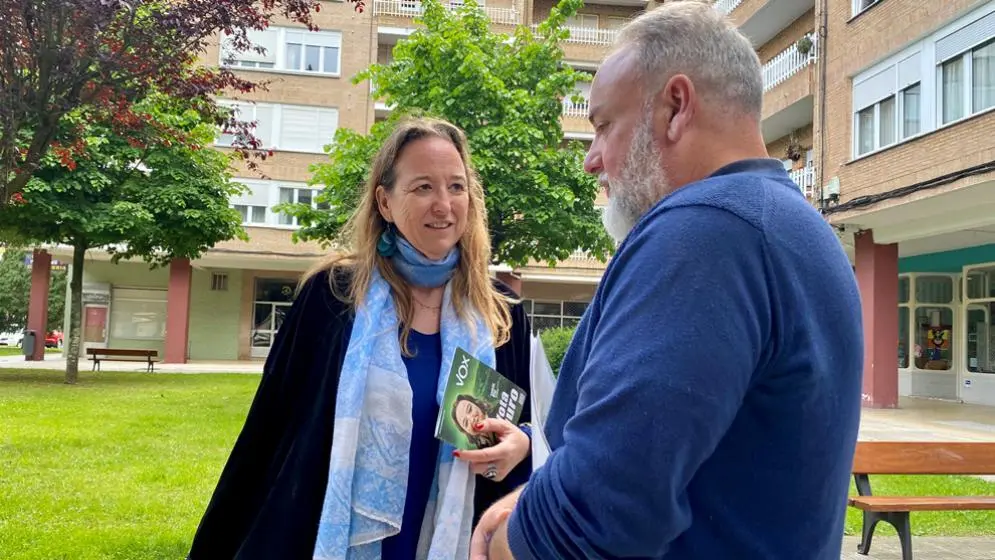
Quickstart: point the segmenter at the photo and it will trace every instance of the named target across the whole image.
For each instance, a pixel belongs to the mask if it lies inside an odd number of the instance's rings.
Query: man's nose
[[[587,154],[584,161],[584,168],[585,172],[595,175],[599,175],[602,171],[603,166],[600,151],[600,149],[596,149],[594,145],[592,145]]]

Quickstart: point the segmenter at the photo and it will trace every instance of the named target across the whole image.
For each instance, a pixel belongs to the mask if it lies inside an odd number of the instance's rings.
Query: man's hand
[[[523,486],[495,503],[483,514],[473,534],[470,545],[470,560],[495,560],[514,559],[507,543],[507,520],[514,508],[524,487]],[[502,537],[492,542],[496,534]]]

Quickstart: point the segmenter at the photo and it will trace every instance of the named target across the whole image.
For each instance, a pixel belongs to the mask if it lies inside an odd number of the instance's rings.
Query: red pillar
[[[186,363],[189,331],[189,315],[192,269],[189,259],[175,259],[170,263],[169,282],[167,294],[167,303],[164,363]]]
[[[51,275],[51,255],[45,251],[36,249],[33,253],[30,295],[27,323],[27,329],[35,332],[35,343],[33,355],[26,356],[26,361],[39,361],[44,360],[45,352],[45,339],[47,334],[48,306]]]
[[[862,301],[862,313],[864,333],[865,354],[862,398],[865,406],[876,408],[898,408],[898,364],[896,340],[898,335],[898,244],[879,245],[874,242],[872,230],[857,233],[855,240],[856,274]]]
[[[509,272],[501,271],[496,274],[498,280],[505,284],[519,296],[522,294],[522,281],[521,277],[513,272]]]

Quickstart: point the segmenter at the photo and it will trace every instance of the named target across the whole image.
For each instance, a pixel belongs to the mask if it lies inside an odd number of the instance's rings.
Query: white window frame
[[[246,223],[242,225],[257,227],[263,227],[277,229],[299,229],[296,218],[274,211],[275,207],[282,203],[280,196],[281,189],[308,190],[312,191],[312,208],[318,209],[327,208],[326,204],[320,204],[315,200],[324,188],[319,185],[311,186],[306,183],[298,182],[252,179],[246,178],[233,178],[232,181],[248,186],[252,192],[233,197],[228,201],[232,207],[241,206],[253,207],[265,204],[266,212],[266,218],[264,223]],[[295,203],[299,201],[299,192],[295,192],[293,199]],[[289,218],[290,223],[281,223]]]
[[[252,50],[235,53],[236,59],[230,67],[242,70],[340,78],[342,74],[342,61],[343,35],[341,31],[331,30],[309,31],[305,28],[279,27],[273,26],[264,31],[255,33],[275,33],[275,48],[272,53],[267,52],[266,57],[272,59],[273,67],[259,67],[258,62],[250,60],[261,57]],[[303,33],[301,53],[302,66],[308,45],[322,47],[319,63],[320,69],[316,71],[310,71],[299,68],[293,69],[287,67],[288,36],[292,36],[299,33]],[[336,71],[332,72],[323,71],[326,52],[326,48],[336,48]],[[225,44],[226,40],[222,39],[219,51],[219,65],[226,65],[226,56],[228,52]],[[247,55],[250,61],[246,61],[238,57]],[[310,37],[313,41],[309,42]]]
[[[218,99],[217,105],[237,109],[237,120],[247,122],[257,122],[251,128],[252,133],[261,141],[260,149],[270,149],[274,148],[278,135],[277,124],[278,118],[276,105],[265,103],[258,103],[243,101],[236,101],[224,99]],[[259,122],[265,122],[265,119],[257,118],[261,109],[269,110],[271,119],[269,123],[270,129],[270,138],[257,137],[256,132]],[[224,131],[216,138],[216,145],[222,147],[232,147],[232,142],[223,142]]]
[[[237,210],[241,213],[241,209],[245,208],[245,213],[242,221],[242,225],[249,226],[266,225],[268,220],[268,209],[266,205],[252,204],[247,204],[239,203],[237,204],[232,204],[231,207]],[[255,209],[262,209],[263,213],[263,221],[257,221],[253,220],[254,212]]]
[[[973,107],[973,53],[980,48],[995,44],[995,37],[990,37],[973,45],[966,50],[936,63],[936,111],[938,127],[950,126],[971,118],[980,113],[994,109],[995,107],[977,109]],[[963,63],[963,90],[961,94],[964,110],[964,114],[959,117],[948,122],[943,122],[943,112],[944,102],[942,74],[943,67],[947,64],[958,59]]]
[[[852,0],[852,14],[854,18],[861,13],[869,9],[877,4],[883,0]]]
[[[905,143],[988,112],[995,111],[995,107],[975,112],[970,110],[973,103],[971,96],[971,74],[965,71],[965,106],[969,109],[963,118],[946,123],[942,122],[941,64],[958,56],[970,57],[970,53],[978,47],[986,44],[995,37],[981,38],[965,48],[960,54],[939,61],[937,54],[937,43],[968,26],[995,12],[995,2],[988,3],[938,29],[929,35],[882,61],[852,76],[851,161],[855,161],[875,154],[882,150]],[[898,97],[896,107],[898,125],[896,142],[887,146],[878,146],[877,112],[875,108],[875,149],[863,154],[859,154],[859,112],[874,104],[857,102],[857,91],[864,82],[886,71],[894,71],[895,83],[889,94]],[[905,136],[904,131],[904,102],[901,93],[916,83],[920,84],[920,129],[918,133]],[[901,63],[914,56],[918,57],[917,63],[911,67],[917,70],[918,81],[903,85],[898,70]],[[883,96],[873,102],[877,103],[887,96]]]

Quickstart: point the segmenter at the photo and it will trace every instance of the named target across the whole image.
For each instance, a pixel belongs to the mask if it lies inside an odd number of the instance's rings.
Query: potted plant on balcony
[[[786,157],[791,160],[795,162],[801,159],[803,151],[801,144],[792,136],[786,149]]]
[[[813,45],[812,39],[807,35],[805,35],[798,40],[795,45],[797,50],[801,55],[806,56],[811,52]]]

